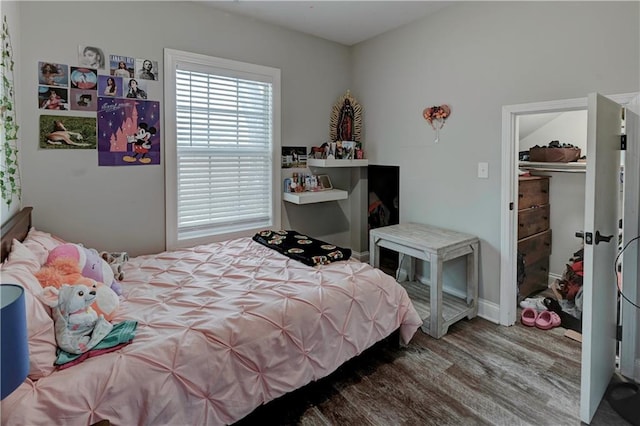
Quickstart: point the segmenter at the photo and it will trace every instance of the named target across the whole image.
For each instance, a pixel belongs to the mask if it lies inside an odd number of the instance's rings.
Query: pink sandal
[[[523,325],[527,326],[532,327],[536,324],[538,316],[537,312],[534,308],[528,307],[522,310],[521,321]]]
[[[561,324],[561,320],[558,314],[552,311],[542,311],[538,316],[534,323],[537,328],[544,330],[548,330],[558,326]]]

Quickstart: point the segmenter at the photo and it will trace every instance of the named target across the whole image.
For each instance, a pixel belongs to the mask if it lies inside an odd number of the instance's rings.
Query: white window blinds
[[[195,67],[180,66],[175,72],[176,110],[176,133],[177,225],[178,240],[209,235],[213,235],[271,226],[273,222],[273,128],[273,83],[253,79],[245,73],[241,78],[233,75],[227,70],[205,69],[201,66]]]

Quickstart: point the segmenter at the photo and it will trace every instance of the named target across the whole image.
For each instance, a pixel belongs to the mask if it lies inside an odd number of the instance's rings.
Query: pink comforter
[[[115,352],[88,359],[82,363],[34,382],[28,380],[2,402],[2,425],[31,425],[46,424],[87,425],[102,419],[109,419],[113,425],[206,425],[229,424],[240,419],[262,404],[329,374],[343,363],[399,328],[402,340],[407,343],[422,323],[403,288],[390,277],[364,263],[351,260],[313,268],[281,255],[247,238],[131,259],[125,267],[124,295],[115,322],[130,319],[139,321],[136,337],[131,344]]]

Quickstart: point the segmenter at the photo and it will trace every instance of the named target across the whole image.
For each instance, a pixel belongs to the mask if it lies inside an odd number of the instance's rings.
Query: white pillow
[[[23,245],[29,249],[37,258],[41,266],[46,263],[49,252],[54,248],[61,244],[65,243],[67,242],[62,239],[45,232],[39,231],[32,227],[29,231],[23,243]]]

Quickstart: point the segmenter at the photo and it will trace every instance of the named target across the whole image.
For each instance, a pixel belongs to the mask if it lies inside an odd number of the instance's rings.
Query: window
[[[165,61],[166,137],[165,141],[167,236],[167,247],[172,248],[250,235],[261,229],[280,227],[280,185],[276,175],[280,150],[279,133],[279,114],[280,70],[271,68],[169,49],[165,49]]]

